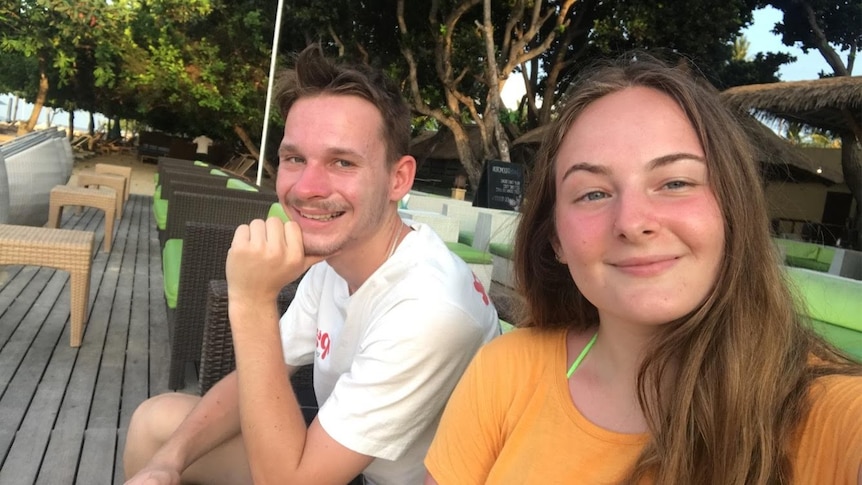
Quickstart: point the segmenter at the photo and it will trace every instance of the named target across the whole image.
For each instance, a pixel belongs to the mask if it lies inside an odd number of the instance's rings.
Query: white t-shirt
[[[213,140],[205,135],[200,135],[191,141],[197,145],[196,153],[207,154],[208,152],[208,148],[213,144]]]
[[[381,485],[422,483],[424,476],[423,460],[437,427],[443,408],[459,378],[479,347],[500,333],[497,312],[480,282],[461,259],[449,251],[440,238],[426,224],[412,223],[413,231],[405,237],[395,253],[351,296],[344,280],[324,261],[311,268],[299,285],[296,296],[280,323],[285,362],[294,367],[314,362],[314,388],[320,407],[318,420],[330,436],[347,448],[376,458],[363,473],[368,482]]]

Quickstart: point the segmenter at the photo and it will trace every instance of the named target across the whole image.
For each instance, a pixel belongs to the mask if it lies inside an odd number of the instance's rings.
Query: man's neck
[[[382,226],[380,230],[365,244],[352,251],[341,253],[331,258],[327,259],[327,263],[346,281],[351,295],[386,262],[409,231],[408,227],[404,225],[396,211]]]

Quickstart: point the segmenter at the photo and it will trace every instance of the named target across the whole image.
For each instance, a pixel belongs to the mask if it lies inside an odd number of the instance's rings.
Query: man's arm
[[[227,260],[227,275],[229,291],[229,312],[236,356],[240,423],[254,483],[288,483],[343,484],[359,474],[373,459],[342,446],[325,432],[316,420],[307,428],[287,374],[279,332],[276,296],[280,288],[294,280],[316,261],[304,256],[300,230],[295,223],[284,224],[273,217],[265,222],[259,220],[238,228]]]

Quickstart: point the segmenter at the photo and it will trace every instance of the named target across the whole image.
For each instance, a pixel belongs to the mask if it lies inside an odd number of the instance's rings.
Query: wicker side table
[[[77,174],[77,185],[80,187],[95,186],[112,188],[117,194],[115,201],[116,206],[115,217],[118,221],[122,216],[125,197],[126,178],[120,175],[98,173],[94,171],[82,171]]]
[[[70,346],[77,347],[81,345],[83,330],[87,315],[94,234],[88,231],[58,229],[0,224],[0,264],[46,266],[70,272],[70,294],[71,298],[70,313],[71,330],[70,335]]]
[[[106,189],[94,189],[62,185],[58,185],[51,190],[50,195],[48,228],[58,228],[63,206],[86,206],[101,209],[105,212],[105,219],[104,223],[105,233],[103,250],[108,253],[111,249],[116,207],[117,192]]]
[[[125,182],[124,201],[128,201],[130,196],[132,172],[132,167],[128,166],[117,165],[106,163],[95,163],[95,173],[119,175],[125,177]]]

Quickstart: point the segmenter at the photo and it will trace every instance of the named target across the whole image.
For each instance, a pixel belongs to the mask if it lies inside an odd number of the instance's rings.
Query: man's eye
[[[349,167],[353,166],[353,163],[349,161],[340,159],[335,161],[336,165],[343,168]]]
[[[281,160],[282,163],[289,164],[303,163],[304,161],[305,160],[300,157],[296,156],[290,156],[286,157],[283,157]]]

